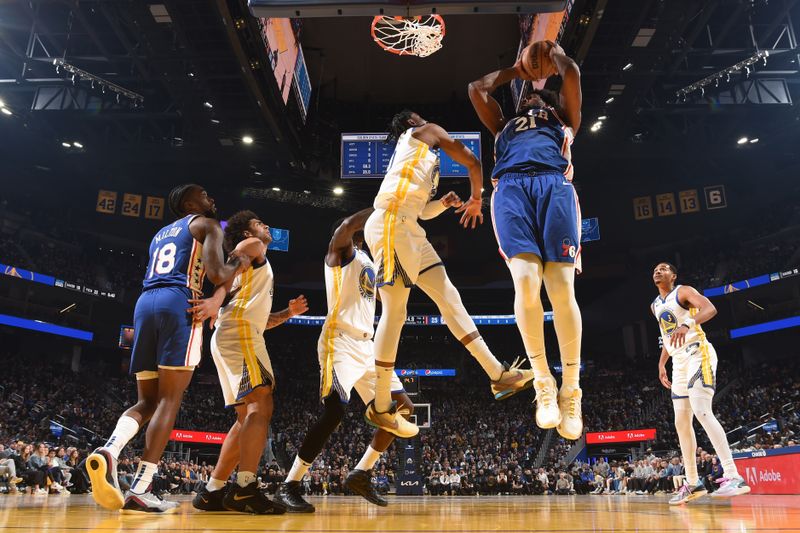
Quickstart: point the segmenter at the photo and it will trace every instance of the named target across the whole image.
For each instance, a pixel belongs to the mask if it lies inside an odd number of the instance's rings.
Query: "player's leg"
[[[504,399],[531,386],[533,378],[533,371],[520,369],[518,364],[508,367],[499,362],[487,346],[463,304],[459,293],[450,280],[443,264],[438,262],[420,273],[416,284],[437,306],[447,326],[478,362],[492,381],[492,389],[496,399]]]
[[[671,391],[674,413],[674,421],[686,474],[686,481],[675,496],[669,501],[670,505],[682,504],[707,494],[703,481],[699,479],[696,460],[697,441],[693,426],[693,414],[689,400],[688,383],[688,358],[683,354],[677,354],[672,357],[672,387]]]
[[[397,413],[391,399],[391,386],[400,335],[406,318],[406,308],[410,290],[398,277],[392,284],[383,285],[378,288],[382,305],[382,313],[375,335],[375,362],[376,382],[375,399],[368,405],[365,417],[369,423],[403,438],[414,437],[418,432],[418,427],[407,421]]]
[[[558,341],[563,371],[561,388],[559,392],[559,408],[561,412],[561,422],[558,426],[559,435],[571,440],[580,439],[583,429],[581,410],[582,392],[579,385],[582,320],[575,296],[574,286],[575,270],[573,263],[547,262],[544,267],[544,284],[553,308],[554,325]]]
[[[739,473],[733,459],[725,431],[713,412],[712,405],[716,380],[717,357],[712,345],[707,342],[701,342],[698,348],[699,353],[692,357],[690,369],[691,375],[688,387],[690,405],[693,412],[705,431],[721,463],[724,473],[719,489],[711,494],[715,497],[729,497],[749,493],[750,488]]]
[[[152,417],[158,403],[157,342],[157,323],[152,308],[157,291],[145,291],[137,301],[134,313],[135,334],[131,360],[130,372],[136,375],[138,400],[136,404],[125,411],[119,419],[111,436],[105,444],[87,457],[86,466],[89,477],[92,483],[92,495],[94,500],[103,507],[110,510],[118,510],[124,506],[124,497],[119,486],[117,472],[117,460],[122,449]]]

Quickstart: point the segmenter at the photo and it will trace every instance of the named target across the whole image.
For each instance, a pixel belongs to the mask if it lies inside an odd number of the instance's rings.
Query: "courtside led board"
[[[341,178],[383,178],[389,165],[395,147],[395,143],[389,144],[384,143],[387,133],[343,133],[341,137]],[[442,151],[439,151],[440,161],[440,178],[468,178],[467,168],[454,161]],[[460,141],[480,159],[481,153],[480,132],[457,132],[449,134],[452,138]]]

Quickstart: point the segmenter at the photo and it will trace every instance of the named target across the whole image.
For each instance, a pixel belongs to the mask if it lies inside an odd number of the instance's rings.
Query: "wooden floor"
[[[563,531],[594,532],[736,532],[765,531],[800,532],[800,496],[746,496],[720,501],[707,497],[682,507],[667,506],[667,497],[612,496],[459,497],[391,497],[389,508],[377,508],[357,498],[343,497],[309,498],[317,507],[317,513],[309,515],[257,516],[226,513],[198,513],[192,508],[188,497],[179,498],[184,502],[177,513],[163,516],[122,514],[104,511],[95,505],[89,496],[52,496],[0,495],[0,531],[87,532],[155,531],[166,532],[312,532],[316,533],[375,532],[398,533],[431,532],[536,532]]]

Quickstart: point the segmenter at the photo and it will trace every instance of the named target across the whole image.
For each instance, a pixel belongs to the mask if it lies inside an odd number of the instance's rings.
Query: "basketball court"
[[[318,510],[313,514],[291,514],[279,516],[261,516],[193,511],[187,496],[176,514],[158,516],[111,513],[98,508],[89,496],[39,498],[26,496],[0,498],[0,531],[94,532],[141,531],[193,532],[363,532],[462,532],[479,533],[495,531],[542,532],[566,530],[589,532],[650,532],[673,531],[716,532],[800,531],[800,501],[794,496],[743,496],[726,502],[706,498],[687,506],[668,506],[666,497],[609,496],[459,497],[390,497],[390,507],[379,508],[354,497],[308,497]]]

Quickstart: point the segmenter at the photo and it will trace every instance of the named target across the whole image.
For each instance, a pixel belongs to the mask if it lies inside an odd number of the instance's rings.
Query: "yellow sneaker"
[[[537,425],[543,429],[549,429],[557,427],[561,422],[561,413],[558,406],[557,395],[557,387],[555,379],[551,376],[542,378],[538,378],[533,381],[533,386],[536,392],[535,402],[536,404],[536,412],[535,417]]]
[[[364,416],[367,422],[371,425],[377,428],[382,429],[401,438],[410,438],[416,436],[419,432],[419,427],[415,424],[407,420],[397,412],[397,403],[393,401],[389,410],[382,413],[378,412],[375,408],[373,399],[368,405]]]
[[[557,427],[558,433],[564,438],[568,440],[576,440],[580,438],[583,432],[582,413],[581,409],[582,391],[579,387],[563,386],[559,392],[558,404],[561,415],[561,422]]]
[[[494,396],[495,400],[503,400],[508,398],[519,392],[527,389],[531,387],[534,379],[533,370],[520,368],[524,361],[522,358],[518,357],[511,366],[504,362],[504,370],[499,379],[491,382],[491,389]]]

